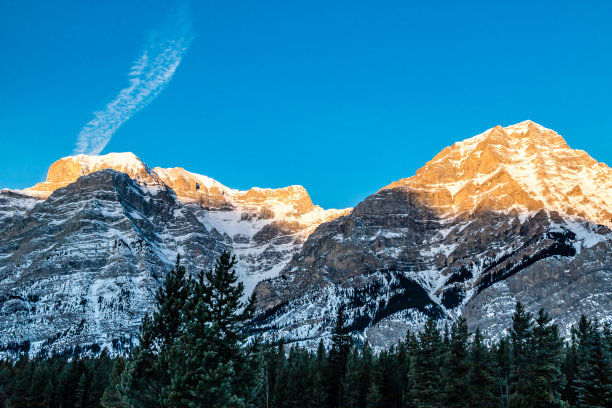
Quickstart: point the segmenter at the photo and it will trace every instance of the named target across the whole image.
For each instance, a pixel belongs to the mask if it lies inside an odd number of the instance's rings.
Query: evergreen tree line
[[[612,407],[612,330],[609,324],[602,325],[583,316],[573,329],[570,341],[563,341],[557,327],[542,309],[535,317],[517,303],[508,336],[490,345],[478,329],[473,335],[462,317],[442,331],[431,318],[420,333],[408,332],[403,340],[387,350],[374,352],[368,343],[358,345],[347,331],[343,307],[338,310],[329,348],[321,342],[315,352],[295,345],[247,341],[247,324],[254,312],[255,297],[242,303],[243,285],[238,282],[234,267],[237,260],[225,252],[211,271],[189,278],[179,260],[157,293],[157,311],[142,321],[138,346],[125,358],[112,358],[104,351],[97,357],[60,356],[30,359],[25,354],[15,361],[0,361],[0,407],[284,407],[374,408],[380,407]]]

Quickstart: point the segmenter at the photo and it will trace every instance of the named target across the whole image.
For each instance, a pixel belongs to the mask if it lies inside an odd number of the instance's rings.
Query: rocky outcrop
[[[46,198],[54,191],[75,182],[79,177],[106,169],[112,169],[126,174],[139,183],[144,185],[151,184],[158,184],[160,180],[141,160],[132,153],[112,153],[102,156],[96,156],[80,155],[63,158],[57,161],[51,165],[48,172],[46,181],[24,191],[32,194]]]
[[[78,346],[84,347],[96,345],[117,351],[129,346],[144,314],[151,310],[154,294],[161,280],[178,253],[182,254],[189,269],[212,264],[215,258],[225,249],[192,213],[178,205],[171,190],[159,187],[151,189],[139,185],[126,174],[111,170],[103,170],[80,178],[66,187],[55,190],[47,200],[36,205],[23,217],[4,229],[0,245],[0,342],[5,348],[11,343],[31,342],[32,350],[60,351]]]
[[[395,182],[385,188],[403,187],[426,192],[428,205],[447,217],[452,215],[473,211],[478,207],[501,211],[513,208],[528,211],[543,209],[553,210],[562,215],[577,216],[595,223],[612,227],[612,169],[605,164],[598,162],[583,151],[571,149],[560,135],[533,122],[528,121],[504,128],[497,126],[479,135],[445,148],[412,177]]]
[[[508,326],[515,302],[519,300],[532,309],[547,306],[565,334],[582,312],[608,320],[612,319],[612,302],[609,289],[612,278],[612,239],[609,204],[612,200],[612,171],[604,164],[598,163],[583,152],[571,150],[560,136],[530,121],[505,128],[497,127],[445,149],[410,178],[393,183],[360,203],[350,214],[319,226],[277,278],[259,284],[256,289],[262,311],[252,327],[255,332],[271,330],[290,341],[316,341],[329,335],[330,317],[341,303],[346,305],[352,328],[378,346],[385,346],[404,336],[406,329],[418,329],[428,315],[447,321],[463,313],[472,329],[479,327],[493,337],[502,335],[500,329]]]
[[[180,168],[152,170],[131,153],[113,154],[103,156],[76,156],[62,159],[52,165],[46,182],[24,191],[0,190],[0,354],[29,345],[31,353],[64,351],[78,346],[85,350],[106,347],[113,352],[120,352],[131,345],[141,319],[152,307],[154,294],[164,275],[174,264],[177,254],[181,254],[190,274],[210,268],[222,250],[233,251],[239,258],[238,271],[249,295],[259,280],[274,277],[300,248],[308,235],[317,225],[341,215],[342,211],[322,209],[313,205],[305,189],[299,186],[276,189],[233,190],[207,177],[188,172]]]

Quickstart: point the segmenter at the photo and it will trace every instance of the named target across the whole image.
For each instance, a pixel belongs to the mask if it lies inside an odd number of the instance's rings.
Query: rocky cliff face
[[[190,273],[209,267],[223,250],[233,251],[239,258],[238,271],[248,293],[257,290],[260,312],[252,324],[253,332],[314,345],[328,336],[336,309],[346,304],[351,328],[380,348],[392,344],[409,329],[418,330],[429,315],[443,322],[464,314],[473,330],[478,327],[494,338],[509,324],[515,301],[520,300],[532,311],[545,306],[565,333],[583,312],[604,321],[612,320],[612,170],[581,151],[571,149],[559,135],[530,121],[507,127],[497,127],[446,148],[410,178],[400,180],[371,195],[352,210],[324,210],[313,204],[305,189],[299,186],[274,189],[235,190],[207,177],[178,168],[149,168],[131,153],[67,157],[51,165],[47,181],[22,191],[0,190],[0,355],[28,348],[31,354],[76,348],[94,351],[103,346],[117,353],[130,347],[142,316],[151,309],[154,293],[180,252]]]
[[[239,272],[249,294],[259,280],[275,276],[299,249],[310,232],[319,224],[341,215],[343,211],[325,210],[313,205],[305,189],[295,186],[275,190],[271,189],[232,190],[209,178],[178,169],[150,169],[133,154],[123,153],[96,157],[78,156],[61,159],[50,167],[47,181],[24,191],[1,190],[0,198],[0,353],[29,347],[31,353],[58,351],[79,347],[95,351],[99,346],[118,352],[130,347],[142,317],[151,310],[155,291],[180,252],[190,273],[209,267],[224,249],[236,253],[239,259]]]
[[[505,128],[497,127],[445,149],[410,178],[393,183],[363,201],[349,214],[318,227],[277,279],[259,284],[256,290],[263,310],[254,325],[256,331],[274,330],[289,340],[309,342],[328,335],[332,316],[340,303],[347,305],[352,328],[367,337],[374,345],[387,346],[404,335],[407,328],[418,329],[428,315],[444,321],[463,313],[472,329],[479,327],[492,337],[500,336],[510,320],[515,301],[519,300],[534,310],[542,306],[548,309],[564,331],[584,312],[604,320],[612,319],[612,242],[610,206],[612,202],[612,170],[583,152],[570,149],[559,135],[532,122],[523,123]]]

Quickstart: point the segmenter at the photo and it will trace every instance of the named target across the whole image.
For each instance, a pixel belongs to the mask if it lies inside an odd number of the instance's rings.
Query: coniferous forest
[[[157,311],[142,321],[138,345],[125,357],[110,357],[104,349],[96,357],[81,357],[77,354],[29,358],[25,353],[16,359],[0,361],[0,407],[300,407],[589,407],[612,407],[612,330],[609,324],[601,324],[584,315],[573,329],[571,339],[565,342],[544,310],[534,316],[517,303],[508,336],[492,344],[478,331],[470,333],[466,322],[462,317],[441,331],[434,320],[429,320],[421,333],[407,333],[404,340],[388,350],[374,352],[368,344],[358,344],[346,330],[345,317],[341,307],[336,317],[331,344],[327,348],[321,343],[316,351],[281,343],[272,344],[249,339],[248,322],[254,312],[255,299],[242,303],[243,285],[237,281],[234,257],[225,252],[210,271],[189,279],[179,261],[157,293]]]

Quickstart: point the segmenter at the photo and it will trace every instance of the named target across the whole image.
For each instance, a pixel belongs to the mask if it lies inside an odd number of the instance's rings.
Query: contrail
[[[104,109],[94,112],[94,118],[85,125],[80,132],[73,154],[84,154],[97,155],[102,151],[118,128],[140,110],[145,107],[157,97],[173,76],[192,40],[191,21],[185,3],[178,12],[170,18],[162,29],[152,32],[142,54],[133,64],[128,75],[129,79],[129,86],[121,90],[115,99],[106,105]]]

